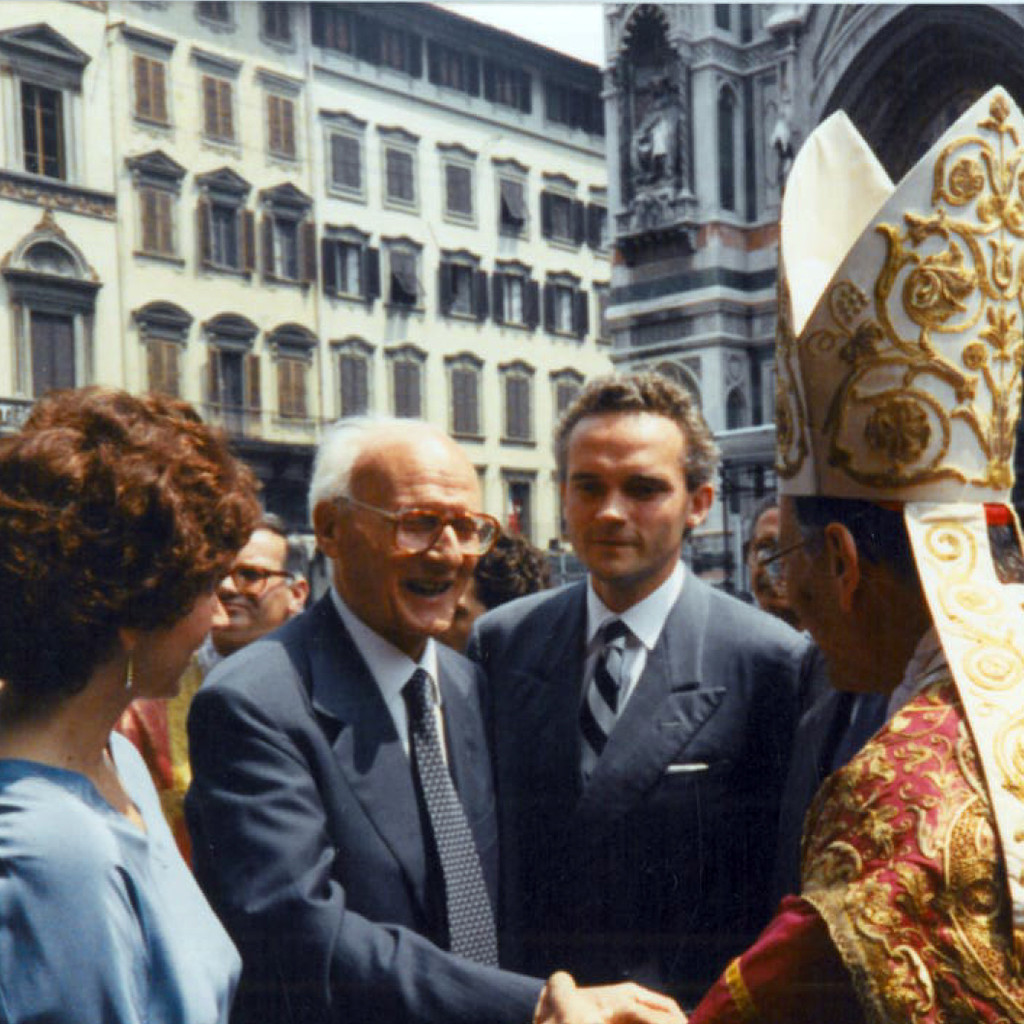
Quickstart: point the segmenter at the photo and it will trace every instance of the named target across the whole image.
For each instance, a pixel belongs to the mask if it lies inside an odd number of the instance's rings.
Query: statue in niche
[[[639,185],[653,185],[672,178],[674,169],[672,156],[675,148],[676,127],[678,116],[676,87],[666,73],[654,78],[642,88],[638,88],[636,96],[636,110],[641,114],[633,136],[634,180]]]

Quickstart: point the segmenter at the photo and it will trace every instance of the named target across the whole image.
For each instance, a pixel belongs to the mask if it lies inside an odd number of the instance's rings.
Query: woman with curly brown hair
[[[202,424],[190,406],[170,399],[93,388],[54,393],[38,403],[21,433],[0,441],[0,722],[0,1021],[166,1022],[170,1024],[208,1024],[225,1021],[241,963],[180,858],[143,762],[128,741],[110,731],[127,704],[136,697],[171,696],[194,649],[209,629],[214,587],[251,531],[258,512],[254,478],[230,453],[221,435]]]

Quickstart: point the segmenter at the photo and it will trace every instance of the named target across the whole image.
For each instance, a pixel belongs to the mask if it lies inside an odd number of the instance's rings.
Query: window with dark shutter
[[[561,416],[569,406],[574,401],[581,391],[581,387],[580,383],[574,380],[561,379],[556,382],[555,395],[556,415]]]
[[[524,230],[527,219],[527,210],[524,183],[520,180],[508,178],[501,178],[499,182],[500,204],[499,229],[502,233],[520,235]]]
[[[234,141],[232,98],[232,82],[209,75],[204,75],[202,79],[204,134],[208,138],[220,141]]]
[[[225,0],[200,0],[196,4],[196,13],[201,17],[209,21],[221,24],[230,24],[231,17],[230,4]]]
[[[285,2],[264,2],[260,4],[262,34],[269,40],[288,43],[292,41],[292,31],[290,5]]]
[[[473,176],[471,168],[458,164],[446,163],[445,168],[446,198],[446,209],[449,214],[469,218],[473,216],[472,184]]]
[[[362,172],[361,141],[353,136],[334,132],[330,137],[331,160],[331,181],[335,187],[356,192],[362,192]]]
[[[180,397],[180,381],[179,368],[181,347],[178,343],[170,341],[152,340],[147,343],[148,385],[149,390],[173,397]]]
[[[340,356],[341,416],[365,415],[369,410],[369,363],[366,355],[356,352],[343,352]]]
[[[166,66],[164,61],[137,54],[133,58],[133,74],[135,89],[135,117],[165,125],[168,121],[168,115],[166,97]]]
[[[280,357],[277,362],[278,392],[278,413],[281,418],[296,419],[305,419],[307,415],[307,403],[306,386],[307,366],[303,359]]]
[[[457,366],[452,367],[450,376],[452,395],[452,433],[456,435],[479,436],[479,404],[478,395],[479,371],[473,366]]]
[[[351,55],[354,47],[353,12],[336,6],[323,3],[311,4],[312,20],[311,32],[314,45]]]
[[[407,151],[388,146],[385,151],[386,179],[387,199],[391,201],[409,205],[414,204],[416,200],[414,170],[414,159],[412,154]]]
[[[389,302],[394,305],[405,306],[416,306],[419,296],[419,288],[417,268],[417,258],[414,253],[399,250],[389,253],[390,273],[390,287]]]
[[[142,223],[141,240],[141,250],[149,254],[170,256],[175,254],[174,227],[173,221],[175,202],[175,196],[168,191],[145,185],[139,192]]]
[[[523,373],[510,372],[505,375],[506,438],[510,440],[529,441],[532,437],[530,406],[530,378]]]
[[[292,99],[268,93],[267,100],[268,134],[268,148],[272,154],[294,160],[296,154],[295,121],[294,103]]]
[[[394,398],[394,416],[415,418],[421,416],[421,366],[418,361],[407,359],[394,359],[392,366]]]

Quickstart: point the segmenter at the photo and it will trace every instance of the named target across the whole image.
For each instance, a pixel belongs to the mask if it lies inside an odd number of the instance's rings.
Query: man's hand
[[[570,975],[564,972],[557,972],[550,977],[539,999],[534,1016],[534,1024],[686,1024],[686,1018],[674,1000],[633,983],[578,988]]]

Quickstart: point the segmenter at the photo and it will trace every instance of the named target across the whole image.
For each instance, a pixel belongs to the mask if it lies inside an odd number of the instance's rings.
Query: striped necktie
[[[600,631],[603,646],[597,660],[594,673],[580,710],[580,726],[582,735],[581,768],[585,781],[591,775],[606,744],[618,714],[622,689],[626,682],[624,668],[625,652],[629,629],[620,619],[613,619],[605,624]]]
[[[430,693],[431,679],[423,669],[417,668],[403,689],[408,711],[411,750],[417,776],[429,819],[444,881],[450,950],[482,964],[497,966],[497,942],[495,921],[476,844],[454,785],[441,746],[441,739]]]

